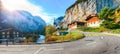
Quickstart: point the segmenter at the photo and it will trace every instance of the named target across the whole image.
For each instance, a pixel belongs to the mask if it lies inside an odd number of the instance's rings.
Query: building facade
[[[24,34],[22,32],[15,30],[11,28],[6,29],[0,30],[0,36],[1,38],[0,39],[14,39],[16,37],[24,37]]]
[[[100,27],[101,22],[98,17],[97,14],[93,14],[89,16],[88,17],[86,20],[86,26],[89,27]]]
[[[76,22],[73,22],[67,26],[69,27],[67,28],[74,29],[80,26],[85,26],[85,22],[80,22],[74,21]]]

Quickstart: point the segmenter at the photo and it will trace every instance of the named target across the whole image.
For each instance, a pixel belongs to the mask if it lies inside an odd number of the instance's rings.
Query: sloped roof
[[[95,17],[91,18],[88,20],[87,19],[87,23],[99,21],[99,18],[98,17]]]

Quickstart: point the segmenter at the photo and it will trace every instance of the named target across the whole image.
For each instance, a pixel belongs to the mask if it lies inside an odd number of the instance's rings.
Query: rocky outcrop
[[[95,14],[99,13],[102,8],[107,7],[112,7],[114,4],[113,0],[86,0],[88,1],[81,2],[74,5],[71,6],[73,7],[71,7],[66,10],[65,17],[63,20],[64,24],[63,22],[64,28],[67,28],[67,25],[70,24],[75,21],[85,22],[85,20],[87,17],[88,16],[91,14]]]

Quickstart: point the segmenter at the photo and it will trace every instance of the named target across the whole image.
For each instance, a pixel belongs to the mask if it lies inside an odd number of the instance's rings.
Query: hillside
[[[105,7],[111,8],[112,7],[117,4],[114,2],[118,0],[77,0],[76,2],[67,9],[66,8],[65,17],[63,20],[64,21],[63,25],[64,23],[64,28],[67,28],[67,25],[71,23],[72,22],[76,21],[85,22],[85,20],[87,17],[88,16],[91,14],[98,14],[101,10],[102,9]]]

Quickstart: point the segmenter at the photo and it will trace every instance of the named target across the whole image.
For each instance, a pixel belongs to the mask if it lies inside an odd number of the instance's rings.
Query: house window
[[[23,38],[23,35],[22,36]]]
[[[12,33],[15,34],[15,32]]]
[[[2,34],[5,34],[5,32],[2,32]]]
[[[2,34],[5,34],[5,32],[2,32]]]
[[[5,32],[2,32],[2,38],[5,38]]]
[[[7,34],[10,34],[8,31]]]
[[[19,37],[18,33],[17,36],[18,37]]]
[[[94,24],[92,23],[91,21],[90,25]]]
[[[19,34],[19,32],[16,33]]]
[[[11,36],[7,35],[7,39],[8,38]]]
[[[5,35],[2,35],[2,38],[5,38]]]

